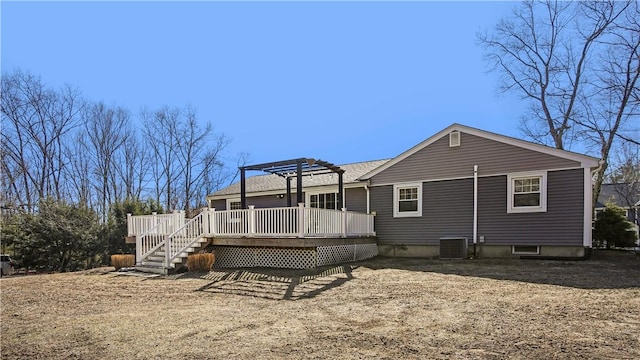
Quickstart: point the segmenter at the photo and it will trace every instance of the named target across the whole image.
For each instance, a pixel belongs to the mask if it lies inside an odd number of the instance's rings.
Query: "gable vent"
[[[456,131],[452,131],[449,135],[449,147],[455,147],[460,146],[460,132]]]

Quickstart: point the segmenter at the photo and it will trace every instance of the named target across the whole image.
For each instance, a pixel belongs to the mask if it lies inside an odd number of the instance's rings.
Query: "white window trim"
[[[393,184],[393,209],[394,217],[422,217],[422,192],[423,184],[420,182],[416,183],[411,183]],[[418,202],[417,211],[407,212],[399,212],[399,201],[398,196],[399,190],[404,188],[417,188],[417,200]]]
[[[231,203],[234,202],[241,202],[241,198],[227,198],[226,201],[226,210],[231,210]]]
[[[314,195],[327,194],[334,193],[336,197],[336,202],[338,199],[338,191],[332,190],[318,190],[316,191],[309,191],[305,192],[305,207],[310,207],[311,201],[311,196]],[[344,205],[344,200],[343,202],[343,207]],[[341,209],[336,209],[339,210]]]
[[[508,174],[507,177],[507,213],[522,213],[543,212],[547,211],[547,171],[540,171],[538,172],[528,172]],[[540,206],[518,207],[514,207],[513,204],[513,184],[515,179],[530,178],[533,177],[541,177],[540,190]]]

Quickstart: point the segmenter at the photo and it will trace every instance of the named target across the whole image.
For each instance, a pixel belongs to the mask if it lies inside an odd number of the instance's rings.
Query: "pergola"
[[[337,201],[338,209],[343,208],[343,196],[344,192],[343,185],[343,176],[344,170],[337,166],[328,162],[311,158],[299,158],[293,159],[239,167],[240,173],[241,195],[241,205],[243,209],[247,209],[246,200],[246,187],[245,172],[248,170],[255,170],[278,175],[286,179],[287,193],[286,191],[287,201],[287,206],[291,207],[291,178],[296,177],[296,185],[297,203],[303,203],[302,190],[302,182],[303,176],[308,176],[315,174],[338,173],[338,197]]]

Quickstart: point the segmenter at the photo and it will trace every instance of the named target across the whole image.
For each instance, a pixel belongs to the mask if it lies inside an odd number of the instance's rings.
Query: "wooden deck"
[[[186,219],[184,212],[162,215],[128,216],[128,238],[136,243],[136,266],[151,266],[161,268],[165,273],[203,246],[211,244],[219,267],[267,267],[308,268],[368,258],[378,254],[377,243],[374,228],[374,215],[347,211],[343,209],[339,211],[304,207],[301,203],[298,207],[256,209],[252,205],[248,209],[219,211],[204,209],[193,219]]]

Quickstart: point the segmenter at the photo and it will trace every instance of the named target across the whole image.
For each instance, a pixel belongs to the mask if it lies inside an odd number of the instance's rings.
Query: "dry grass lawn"
[[[132,276],[113,272],[108,268],[76,273],[6,277],[0,280],[1,300],[1,359],[136,359],[159,358],[246,359],[425,359],[501,359],[506,358],[539,359],[591,358],[640,359],[640,256],[629,253],[597,252],[590,261],[495,260],[483,259],[460,261],[382,258],[312,271],[252,269],[176,275],[169,278]]]

